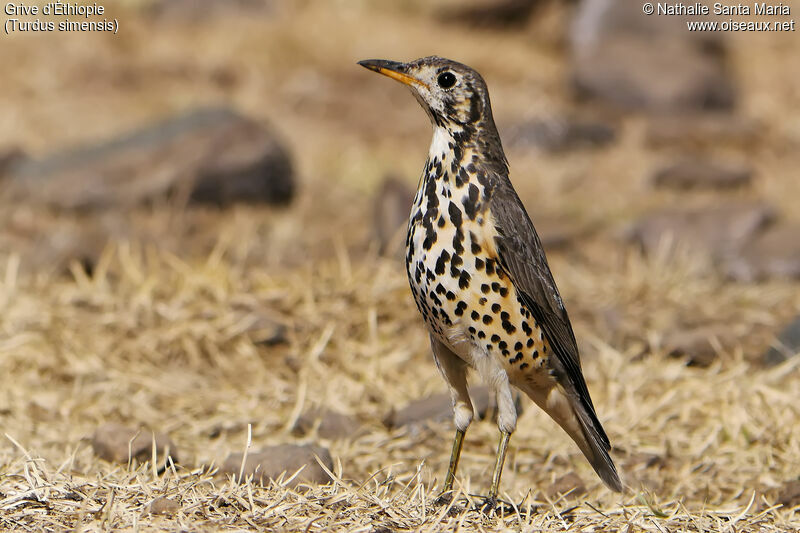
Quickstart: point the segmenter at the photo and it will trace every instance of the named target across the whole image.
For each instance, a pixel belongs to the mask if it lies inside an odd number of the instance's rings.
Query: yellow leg
[[[457,428],[452,449],[450,461],[444,484],[443,493],[446,493],[452,490],[455,475],[459,460],[465,434],[465,431],[459,430]]]
[[[499,489],[500,481],[505,460],[508,444],[510,437],[510,433],[502,431],[500,441],[498,447],[495,466],[492,478],[492,482],[487,499],[492,502],[496,501]]]

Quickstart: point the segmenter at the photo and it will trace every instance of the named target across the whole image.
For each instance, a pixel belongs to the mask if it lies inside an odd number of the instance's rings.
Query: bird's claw
[[[487,496],[478,501],[475,505],[475,510],[476,510],[486,515],[499,515],[503,516],[516,514],[517,510],[512,504],[496,498]]]

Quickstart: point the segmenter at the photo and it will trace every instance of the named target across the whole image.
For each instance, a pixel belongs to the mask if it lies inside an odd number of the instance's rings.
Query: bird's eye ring
[[[440,87],[444,89],[448,89],[454,86],[456,82],[456,76],[451,72],[447,71],[440,74],[437,79],[437,82]]]

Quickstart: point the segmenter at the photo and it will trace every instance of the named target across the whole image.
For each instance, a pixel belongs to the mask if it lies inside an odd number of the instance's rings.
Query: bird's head
[[[392,78],[410,87],[414,95],[428,114],[435,126],[458,130],[471,129],[482,123],[493,125],[490,102],[485,82],[479,74],[468,66],[445,58],[430,56],[406,63],[376,59],[359,61],[359,65]]]

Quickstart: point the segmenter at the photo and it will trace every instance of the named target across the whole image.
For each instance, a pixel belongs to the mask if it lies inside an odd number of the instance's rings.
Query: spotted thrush
[[[493,118],[487,86],[479,73],[462,64],[439,57],[428,57],[405,63],[383,60],[363,60],[358,64],[406,84],[431,119],[434,131],[429,154],[411,210],[406,243],[406,268],[414,299],[428,327],[435,361],[451,392],[456,433],[442,494],[451,492],[465,433],[473,418],[473,408],[467,389],[467,369],[475,369],[496,395],[500,438],[488,500],[495,503],[510,435],[515,431],[517,415],[510,385],[522,390],[570,435],[603,481],[616,492],[623,488],[610,454],[610,442],[596,414],[582,373],[577,344],[567,313],[551,273],[542,244],[527,213],[509,179],[509,168]]]

